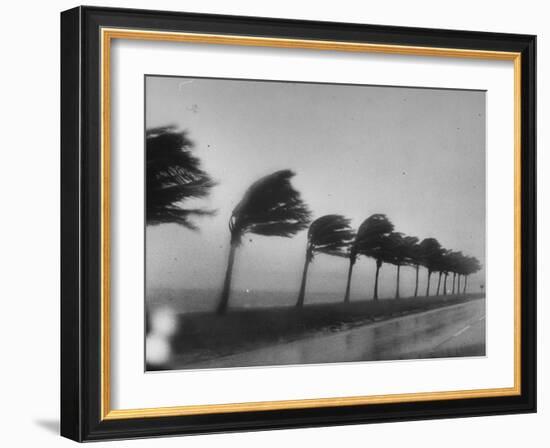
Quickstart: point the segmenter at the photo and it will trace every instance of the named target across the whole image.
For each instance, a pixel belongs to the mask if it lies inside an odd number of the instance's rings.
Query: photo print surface
[[[312,364],[484,356],[485,352],[486,101],[486,91],[163,76],[145,76],[145,349],[146,371]]]

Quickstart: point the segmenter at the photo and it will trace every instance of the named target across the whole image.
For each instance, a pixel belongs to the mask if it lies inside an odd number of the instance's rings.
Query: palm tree
[[[439,242],[434,238],[425,238],[420,244],[421,259],[424,266],[428,271],[426,294],[427,298],[429,296],[430,288],[430,281],[432,273],[437,270],[441,255],[444,252]]]
[[[344,303],[350,303],[350,291],[352,274],[353,268],[356,262],[358,254],[357,249],[355,243],[356,240],[354,240],[349,248],[349,252],[348,256],[349,260],[349,264],[346,289],[344,300]]]
[[[175,223],[191,229],[197,229],[196,224],[191,220],[192,216],[210,215],[214,212],[200,208],[184,208],[183,203],[188,200],[206,197],[215,183],[211,178],[201,167],[201,162],[192,152],[194,145],[185,131],[179,131],[173,126],[166,126],[146,130],[146,221],[148,225],[156,225],[164,223]]]
[[[417,258],[419,245],[418,244],[419,238],[412,236],[405,236],[403,239],[403,244],[401,248],[403,264],[411,266],[415,266],[416,271],[416,275],[415,294],[417,293],[418,283],[418,263]],[[399,274],[399,268],[398,271]]]
[[[291,184],[291,180],[295,173],[289,170],[281,170],[260,178],[249,187],[243,198],[234,209],[229,220],[230,240],[230,247],[225,278],[218,308],[218,313],[223,314],[227,311],[230,294],[232,273],[236,249],[240,246],[244,234],[250,233],[267,236],[291,237],[301,230],[306,229],[310,221],[310,212],[307,206],[303,201],[300,194]]]
[[[460,294],[460,274],[465,257],[462,252],[455,252],[455,258],[453,261],[453,294]]]
[[[442,248],[440,253],[436,261],[437,266],[435,270],[439,273],[437,289],[436,296],[440,296],[441,280],[443,276],[444,278],[443,291],[443,295],[446,295],[446,283],[448,272],[450,268],[451,258],[452,251]]]
[[[437,289],[436,292],[436,296],[439,296],[440,294],[441,281],[443,274],[443,272],[442,271],[438,271],[439,274],[438,279]]]
[[[443,286],[443,295],[447,295],[447,281],[449,273],[453,268],[453,258],[455,253],[450,250],[445,250],[440,256],[439,264],[439,268],[440,276],[443,275],[444,279]],[[439,293],[439,285],[438,287],[438,295]]]
[[[300,290],[296,306],[301,308],[304,305],[308,268],[316,253],[345,257],[347,249],[353,240],[354,234],[350,226],[350,220],[341,215],[333,214],[329,214],[321,217],[312,222],[309,228],[304,267]]]
[[[386,238],[386,248],[387,248],[385,260],[386,261],[397,266],[395,298],[400,298],[399,288],[400,278],[400,267],[407,262],[407,253],[405,247],[405,238],[401,232],[391,232]]]
[[[477,272],[481,269],[481,265],[478,259],[474,257],[465,257],[463,263],[462,271],[464,276],[464,281],[463,294],[466,294],[468,276]]]
[[[359,228],[352,248],[358,254],[367,256],[376,260],[376,269],[373,300],[378,300],[378,285],[379,271],[384,261],[387,256],[388,244],[387,236],[393,231],[394,226],[388,218],[383,214],[373,214],[362,223]]]
[[[446,271],[444,273],[444,280],[443,295],[447,295],[447,280],[449,273],[450,272]]]
[[[407,265],[414,265],[418,242],[418,238],[410,236],[405,236],[401,233],[397,232],[392,232],[387,236],[385,245],[387,249],[386,256],[384,261],[393,264],[397,267],[395,299],[400,298],[400,271],[402,266]]]
[[[461,275],[463,278],[464,282],[458,289],[458,293],[461,294],[461,286],[462,288],[462,294],[465,294],[465,290],[464,287],[466,283],[466,279],[468,271],[468,265],[470,257],[466,256],[462,256],[460,260],[460,262],[457,267],[457,270],[459,274],[459,279]]]
[[[414,297],[417,297],[418,293],[419,279],[419,270],[422,259],[421,255],[422,253],[421,248],[418,242],[420,240],[416,237],[406,237],[409,242],[406,249],[408,253],[409,264],[415,268],[415,282]]]
[[[445,249],[443,253],[442,253],[440,257],[439,268],[440,274],[444,275],[443,276],[443,280],[442,293],[444,296],[447,295],[448,290],[447,289],[447,285],[448,277],[453,268],[453,261],[452,259],[453,255],[453,251]]]
[[[453,272],[453,285],[451,293],[452,294],[454,295],[455,293],[456,277],[456,272]]]
[[[460,288],[456,289],[457,274],[460,279],[461,266],[464,262],[465,257],[462,252],[458,251],[450,251],[448,259],[449,271],[453,274],[452,291],[453,296],[456,290],[457,294]]]

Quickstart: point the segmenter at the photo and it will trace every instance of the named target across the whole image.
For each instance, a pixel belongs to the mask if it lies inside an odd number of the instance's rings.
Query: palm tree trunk
[[[228,259],[228,263],[224,282],[220,300],[217,310],[217,313],[222,315],[226,313],[228,308],[229,301],[231,289],[232,272],[233,270],[235,255],[237,245],[232,243],[230,246],[230,249]]]
[[[374,293],[373,300],[377,301],[378,299],[378,285],[379,271],[382,264],[383,263],[379,260],[376,260],[376,271],[375,278]]]
[[[456,273],[453,273],[452,291],[453,296],[455,293],[455,287]]]
[[[417,264],[415,269],[416,271],[415,286],[414,297],[417,297],[418,293],[419,277],[419,265]]]
[[[467,284],[468,276],[466,275],[464,279],[464,286],[463,293],[465,296],[467,289]]]
[[[301,308],[303,307],[305,299],[305,294],[307,279],[307,275],[310,262],[310,258],[307,253],[304,265],[302,278],[301,285],[298,298],[296,305],[296,307]]]
[[[399,290],[400,276],[400,267],[401,267],[398,263],[397,268],[397,272],[396,289],[395,298],[398,299],[400,298]]]
[[[461,276],[462,275],[458,274],[457,285],[457,294],[460,295],[461,287]]]
[[[443,295],[446,295],[447,293],[447,281],[448,273],[445,273],[444,278]]]
[[[438,284],[437,289],[436,296],[439,296],[441,283],[442,272],[440,270],[439,275]]]
[[[350,290],[352,274],[354,263],[354,262],[351,257],[350,259],[350,263],[348,271],[347,282],[346,290],[345,294],[344,303],[349,303],[350,301]]]
[[[428,270],[427,285],[426,292],[426,296],[429,297],[430,289],[430,284],[431,274],[432,274],[431,270]]]

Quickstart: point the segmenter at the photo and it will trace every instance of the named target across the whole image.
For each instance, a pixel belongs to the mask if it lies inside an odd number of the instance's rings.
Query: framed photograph
[[[88,7],[80,7],[61,13],[62,326],[61,333],[61,435],[79,441],[531,412],[536,412],[536,357],[535,36]]]

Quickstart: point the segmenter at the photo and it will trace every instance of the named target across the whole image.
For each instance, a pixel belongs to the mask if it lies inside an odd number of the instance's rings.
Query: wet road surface
[[[279,365],[361,361],[391,360],[485,355],[485,299],[478,299],[464,303],[365,325],[348,330],[332,332],[327,330],[300,340],[270,346],[232,355],[195,363],[185,367],[200,368]]]

